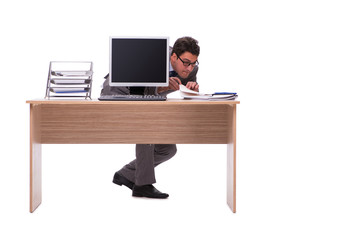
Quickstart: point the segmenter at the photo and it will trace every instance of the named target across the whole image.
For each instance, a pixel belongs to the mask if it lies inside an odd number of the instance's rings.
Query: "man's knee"
[[[175,144],[171,144],[170,146],[169,144],[169,153],[168,153],[170,158],[171,158],[176,155],[177,151],[177,148]]]
[[[163,159],[161,160],[164,161],[168,160],[173,157],[176,153],[177,152],[177,148],[175,144],[161,144],[156,146],[155,150],[159,157]]]

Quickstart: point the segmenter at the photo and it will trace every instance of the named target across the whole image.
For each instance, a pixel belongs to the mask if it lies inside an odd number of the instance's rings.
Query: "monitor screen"
[[[110,86],[168,86],[169,72],[169,52],[168,37],[110,37],[110,61],[109,82]]]

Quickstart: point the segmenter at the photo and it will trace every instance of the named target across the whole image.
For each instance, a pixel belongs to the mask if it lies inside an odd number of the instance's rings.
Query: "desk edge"
[[[228,105],[240,104],[240,101],[231,100],[229,101],[211,101],[189,100],[178,100],[156,101],[109,101],[87,100],[49,100],[43,99],[41,100],[26,100],[26,103],[31,104],[95,104],[112,105],[116,104],[120,105],[133,104],[131,105],[140,104],[155,104],[153,105],[160,104],[230,104]]]

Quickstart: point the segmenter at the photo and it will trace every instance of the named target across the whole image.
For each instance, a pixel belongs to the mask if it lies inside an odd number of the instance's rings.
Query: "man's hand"
[[[181,80],[177,77],[170,77],[169,82],[169,90],[179,90],[179,85],[181,85]]]
[[[159,93],[170,90],[175,90],[175,91],[179,90],[179,84],[181,84],[181,80],[177,77],[170,77],[169,80],[169,86],[167,87],[158,87],[158,93]]]
[[[195,82],[188,82],[186,85],[187,88],[191,90],[199,92],[199,85]]]

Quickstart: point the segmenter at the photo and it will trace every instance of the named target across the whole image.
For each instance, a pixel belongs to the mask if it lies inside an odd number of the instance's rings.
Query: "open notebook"
[[[194,91],[187,88],[183,85],[180,85],[180,94],[184,99],[188,99],[207,100],[233,100],[238,96],[235,94],[205,94]]]

